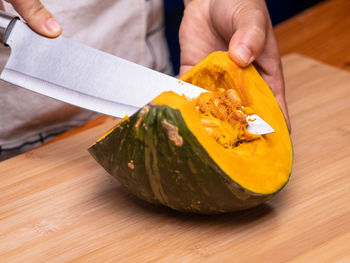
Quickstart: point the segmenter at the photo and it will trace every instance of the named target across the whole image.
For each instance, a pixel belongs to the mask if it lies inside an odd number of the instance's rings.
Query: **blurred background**
[[[178,32],[180,24],[184,9],[183,0],[164,0],[166,36],[170,52],[171,59],[173,66],[173,72],[177,76],[180,63],[179,55],[180,51],[178,39]],[[274,26],[282,22],[292,16],[322,1],[323,0],[267,0],[266,2],[268,7],[272,22]]]

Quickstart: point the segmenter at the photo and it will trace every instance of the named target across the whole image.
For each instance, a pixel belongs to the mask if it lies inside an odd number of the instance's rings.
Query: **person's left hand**
[[[182,75],[213,51],[222,50],[228,50],[231,59],[237,63],[240,67],[247,67],[252,61],[260,74],[271,88],[285,116],[289,130],[290,126],[285,96],[284,87],[284,82],[280,57],[267,8],[264,0],[185,0],[186,7],[180,28],[179,34],[181,53],[180,77]]]

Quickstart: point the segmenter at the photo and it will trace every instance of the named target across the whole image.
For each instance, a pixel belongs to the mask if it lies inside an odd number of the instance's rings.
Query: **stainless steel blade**
[[[36,34],[23,22],[17,20],[7,38],[5,43],[11,47],[11,55],[0,77],[4,80],[14,84],[51,97],[85,108],[93,110],[116,117],[122,117],[126,114],[130,115],[146,104],[164,91],[172,91],[190,98],[196,97],[205,90],[177,79],[95,49],[62,37],[55,39],[48,39]]]
[[[275,131],[271,126],[260,117],[258,115],[254,114],[253,114],[246,117],[247,123],[248,121],[247,131],[253,134],[258,134],[262,135],[265,134],[274,133]]]
[[[0,35],[5,35],[3,42],[11,47],[11,54],[7,63],[1,73],[0,78],[13,84],[53,98],[84,108],[120,118],[134,113],[161,93],[167,91],[172,91],[190,98],[196,97],[205,90],[188,83],[98,50],[62,37],[51,39],[43,37],[33,32],[26,24],[19,20],[13,20],[8,24],[9,19],[5,16],[7,23],[0,23]],[[260,118],[259,125],[252,124],[248,120],[248,127],[252,133],[263,134],[271,132],[270,126]],[[0,15],[5,14],[0,11]]]

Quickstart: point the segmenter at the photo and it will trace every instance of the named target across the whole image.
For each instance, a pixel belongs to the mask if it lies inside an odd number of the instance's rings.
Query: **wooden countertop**
[[[350,50],[333,50],[350,44],[350,34],[345,35],[333,33],[340,30],[335,27],[340,22],[345,32],[350,30],[350,16],[340,16],[350,10],[348,0],[332,0],[319,5],[277,27],[276,32],[283,58],[290,114],[293,125],[294,163],[291,180],[283,191],[266,204],[247,211],[217,216],[200,216],[178,213],[162,207],[154,207],[138,200],[128,193],[91,158],[86,150],[89,145],[116,122],[113,118],[101,117],[74,131],[66,134],[49,144],[22,155],[0,163],[0,262],[240,262],[350,262],[350,183],[349,179],[350,163],[350,73],[319,62],[320,60],[345,69]],[[311,59],[296,54],[285,55],[294,51],[315,58]],[[334,36],[339,45],[328,40],[327,34]],[[319,28],[327,28],[334,31],[325,33]],[[333,54],[328,57],[322,54],[328,50]],[[319,51],[315,52],[310,41],[314,41],[314,47]],[[318,46],[321,40],[323,49]],[[333,60],[336,53],[339,59]]]
[[[350,164],[350,119],[348,115],[350,108],[350,73],[299,55],[294,54],[283,57],[291,119],[293,124],[294,163],[290,182],[277,196],[265,204],[246,211],[213,216],[201,216],[176,212],[164,207],[153,207],[137,199],[121,187],[87,152],[87,147],[116,123],[109,117],[96,126],[14,158],[0,163],[0,262],[157,262],[234,262],[272,262],[350,262],[350,182],[349,178]]]
[[[327,0],[299,14],[275,27],[275,32],[281,55],[285,55],[289,53],[298,53],[346,70],[350,70],[350,1],[346,0]]]

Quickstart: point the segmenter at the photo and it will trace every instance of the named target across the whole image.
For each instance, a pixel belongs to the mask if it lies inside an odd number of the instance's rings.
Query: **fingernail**
[[[237,55],[239,60],[240,59],[243,64],[247,65],[251,63],[252,61],[252,54],[250,50],[243,44],[241,44],[236,47],[235,51],[236,57]]]
[[[57,19],[52,18],[48,18],[45,23],[46,27],[49,31],[53,33],[57,33],[61,30],[61,26],[59,24],[56,20]]]

